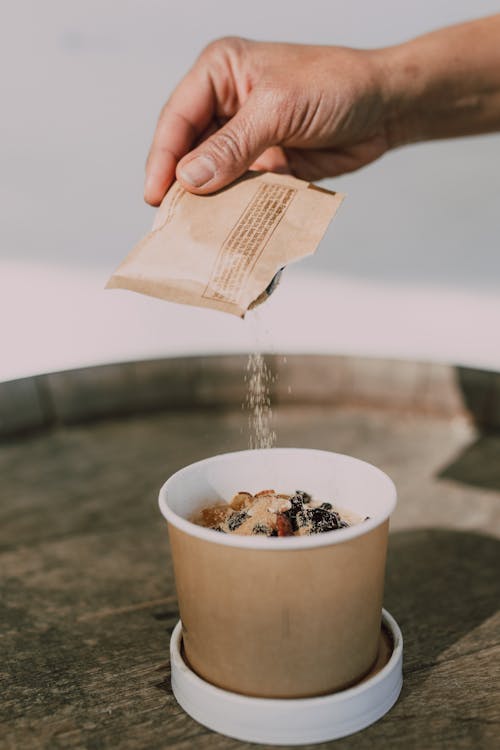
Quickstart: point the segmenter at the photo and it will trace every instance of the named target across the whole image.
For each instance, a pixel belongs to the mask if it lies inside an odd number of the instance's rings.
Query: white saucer
[[[170,645],[172,690],[180,706],[194,719],[205,726],[220,733],[240,740],[268,744],[300,745],[337,739],[354,733],[374,723],[389,711],[398,699],[402,686],[403,640],[401,630],[394,619],[387,611],[382,610],[381,653],[385,650],[390,655],[385,665],[378,664],[361,682],[343,691],[317,697],[294,699],[271,699],[250,697],[220,689],[197,676],[186,663],[182,655],[182,626],[179,620],[172,634]]]

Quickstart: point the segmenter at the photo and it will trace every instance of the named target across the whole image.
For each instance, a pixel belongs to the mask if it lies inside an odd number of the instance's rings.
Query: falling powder
[[[249,355],[245,380],[247,384],[247,391],[245,406],[248,412],[249,440],[250,449],[270,448],[276,444],[276,434],[271,426],[272,420],[271,397],[270,385],[275,381],[270,369],[265,362],[263,355],[259,353],[254,353]]]

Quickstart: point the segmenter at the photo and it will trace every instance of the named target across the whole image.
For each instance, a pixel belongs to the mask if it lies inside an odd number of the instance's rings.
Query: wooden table
[[[254,747],[213,733],[188,718],[171,694],[168,651],[169,637],[178,617],[166,527],[157,508],[157,492],[164,479],[181,466],[214,453],[246,447],[246,419],[240,410],[168,413],[65,427],[0,445],[0,565],[2,585],[0,747],[18,750],[37,748],[103,750],[248,748]],[[338,450],[373,462],[392,475],[399,489],[400,502],[392,523],[385,603],[402,628],[405,641],[405,681],[400,701],[384,719],[356,736],[314,747],[344,750],[494,748],[500,735],[499,672],[500,530],[500,436],[478,436],[465,418],[446,419],[402,412],[341,407],[286,407],[278,412],[279,444]]]

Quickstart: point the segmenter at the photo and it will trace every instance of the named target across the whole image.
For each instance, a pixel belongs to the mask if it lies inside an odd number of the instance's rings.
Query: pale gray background
[[[3,258],[45,260],[71,266],[101,265],[111,270],[151,223],[151,210],[142,204],[143,165],[157,114],[166,96],[206,42],[221,35],[237,34],[255,38],[365,46],[392,44],[447,23],[500,11],[500,2],[469,0],[428,0],[419,3],[394,0],[313,0],[193,1],[43,0],[2,2],[1,37],[1,99],[0,183],[2,211],[0,250]],[[331,182],[350,196],[320,253],[302,268],[360,277],[443,283],[461,287],[500,287],[499,219],[500,207],[500,135],[420,145],[398,151],[357,173]]]

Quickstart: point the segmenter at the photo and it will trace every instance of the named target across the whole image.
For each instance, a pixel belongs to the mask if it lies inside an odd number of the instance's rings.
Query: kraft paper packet
[[[152,231],[136,245],[108,281],[107,288],[124,288],[179,303],[212,308],[243,317],[248,309],[266,299],[274,287],[277,274],[289,263],[314,253],[327,228],[343,199],[341,194],[325,190],[291,176],[250,172],[232,185],[212,195],[200,196],[186,192],[177,181],[169,189],[158,210]]]

